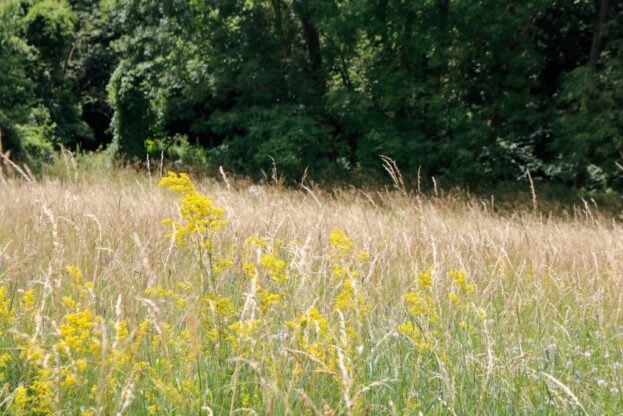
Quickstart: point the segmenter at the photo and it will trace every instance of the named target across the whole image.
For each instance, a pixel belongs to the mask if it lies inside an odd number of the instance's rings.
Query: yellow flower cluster
[[[448,272],[448,276],[452,278],[453,284],[456,290],[448,294],[448,298],[453,305],[460,306],[462,303],[462,299],[475,291],[475,285],[467,283],[467,278],[465,272],[457,270],[452,270]]]
[[[354,285],[355,284],[353,279],[345,279],[343,282],[342,288],[335,298],[334,310],[344,312],[353,311],[357,312],[359,316],[363,317],[371,310],[371,306],[367,301],[365,297],[362,293],[356,293]]]
[[[329,245],[331,252],[329,257],[332,261],[332,275],[337,281],[351,277],[356,278],[360,277],[360,271],[355,269],[358,262],[360,266],[367,264],[369,260],[369,254],[365,251],[356,252],[354,243],[343,230],[337,229],[333,229],[329,237]]]
[[[4,335],[3,334],[3,329],[5,329],[12,323],[14,319],[10,306],[10,302],[7,298],[6,288],[0,285],[0,336]]]
[[[93,311],[93,283],[86,280],[81,270],[73,264],[66,268],[61,288],[73,296],[62,296],[59,303],[65,311],[58,323],[49,327],[52,331],[45,336],[30,336],[23,332],[18,332],[16,343],[20,350],[19,356],[20,366],[29,376],[16,386],[9,408],[12,414],[20,415],[33,414],[63,413],[63,407],[79,398],[84,401],[80,407],[83,414],[95,414],[95,407],[90,407],[97,402],[105,402],[119,394],[131,379],[138,374],[145,362],[135,359],[141,353],[140,346],[150,325],[144,322],[131,333],[127,320],[120,320],[114,323]],[[23,292],[20,304],[29,309],[38,302],[35,291],[30,289]],[[113,332],[113,340],[107,340],[107,334]],[[0,355],[0,362],[6,357]]]
[[[30,289],[25,291],[24,290],[21,301],[21,306],[24,310],[29,311],[30,311],[35,308],[36,302],[36,298],[34,289]]]
[[[435,340],[431,333],[421,329],[411,321],[407,321],[396,328],[401,333],[402,333],[409,337],[412,341],[417,349],[423,352],[430,351],[434,346]]]
[[[435,344],[440,342],[436,338],[439,333],[437,326],[439,323],[438,307],[435,302],[432,295],[433,286],[432,269],[419,273],[416,281],[418,288],[416,291],[407,292],[404,296],[405,301],[408,306],[408,310],[411,316],[411,319],[398,326],[396,330],[406,335],[412,340],[417,349],[423,352],[431,350]]]
[[[5,352],[5,353],[0,354],[0,383],[3,383],[5,380],[5,371],[8,363],[11,359],[12,358],[11,354]]]
[[[306,313],[299,315],[296,321],[287,321],[285,325],[294,331],[293,336],[294,343],[298,349],[311,357],[320,366],[320,370],[337,375],[337,364],[335,352],[331,346],[333,342],[333,334],[329,333],[330,328],[330,324],[326,317],[315,307],[310,307]],[[295,372],[300,372],[301,368],[297,368]]]
[[[65,322],[59,326],[59,331],[61,338],[59,342],[57,342],[56,347],[59,351],[74,351],[77,353],[88,353],[94,357],[98,357],[101,347],[97,330],[97,326],[101,319],[90,311],[86,310],[79,312],[66,314],[64,318]]]
[[[187,174],[182,173],[178,175],[170,171],[167,176],[161,179],[159,186],[168,188],[169,190],[183,194],[179,202],[180,212],[183,222],[180,222],[167,217],[162,223],[171,228],[172,232],[168,234],[168,237],[173,239],[178,245],[183,246],[190,240],[194,238],[198,238],[201,245],[209,250],[211,249],[213,242],[213,237],[227,222],[224,218],[224,210],[213,205],[211,197],[198,193]]]
[[[334,229],[331,233],[329,237],[329,243],[330,247],[334,250],[333,257],[336,258],[344,258],[350,255],[354,249],[354,245],[352,241],[343,231],[338,229]]]
[[[287,280],[286,264],[285,260],[279,255],[284,245],[284,241],[280,240],[272,241],[267,238],[260,238],[256,236],[251,236],[246,239],[243,253],[247,260],[243,265],[246,275],[251,278],[257,275],[257,269],[253,263],[256,262],[262,267],[266,275],[277,284],[282,284]]]
[[[434,300],[439,297],[433,294],[441,288],[435,287],[431,269],[418,274],[416,281],[418,290],[407,292],[404,297],[411,319],[397,326],[398,331],[408,336],[413,342],[416,348],[421,351],[431,351],[434,347],[439,356],[444,356],[443,345],[445,341],[439,337],[443,331],[441,325],[455,325],[460,330],[470,332],[472,330],[468,322],[470,318],[470,313],[474,308],[468,309],[466,301],[475,290],[475,286],[469,282],[465,272],[458,270],[449,270],[448,275],[451,279],[451,290],[446,294],[451,307],[444,311],[443,324],[441,315],[443,308],[443,304],[439,304]],[[484,309],[478,309],[477,313],[480,319],[484,320],[485,313]]]
[[[161,300],[169,300],[173,301],[176,306],[180,308],[184,308],[187,305],[186,294],[184,293],[187,289],[187,285],[179,281],[175,291],[171,289],[165,289],[160,283],[154,287],[148,287],[144,292],[145,296],[156,299]]]

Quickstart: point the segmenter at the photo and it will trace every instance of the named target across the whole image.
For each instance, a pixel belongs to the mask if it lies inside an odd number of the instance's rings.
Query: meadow
[[[0,178],[0,413],[11,415],[43,414],[214,415],[550,415],[570,414],[609,415],[623,413],[623,323],[622,316],[623,226],[588,204],[561,215],[549,215],[529,207],[497,211],[490,201],[449,195],[427,196],[397,188],[364,191],[350,186],[331,190],[311,187],[288,189],[277,183],[256,184],[164,174],[121,170],[108,174],[80,174],[26,181],[21,177]]]

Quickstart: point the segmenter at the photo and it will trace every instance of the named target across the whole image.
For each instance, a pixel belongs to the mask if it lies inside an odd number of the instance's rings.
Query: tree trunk
[[[589,67],[595,68],[598,59],[603,45],[603,28],[606,23],[608,19],[609,11],[613,0],[601,0],[600,3],[598,13],[598,18],[595,30],[593,34],[593,38],[590,52],[589,57]]]
[[[272,4],[273,10],[275,14],[275,26],[277,33],[282,45],[282,57],[286,58],[289,54],[289,43],[285,36],[283,28],[282,9],[282,5],[281,0],[272,0]]]
[[[299,10],[299,17],[302,27],[308,54],[308,70],[310,78],[315,86],[317,96],[324,96],[326,84],[322,68],[322,60],[320,38],[320,34],[313,20],[315,11],[312,4],[305,2]]]
[[[320,69],[322,62],[320,51],[320,37],[318,31],[311,20],[311,13],[304,13],[300,17],[308,49],[308,57],[310,65],[310,71],[313,73]]]

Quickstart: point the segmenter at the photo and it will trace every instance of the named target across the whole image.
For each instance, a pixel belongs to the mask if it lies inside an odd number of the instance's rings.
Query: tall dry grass
[[[191,309],[199,295],[188,294],[186,308],[178,310],[144,294],[146,289],[161,286],[168,290],[181,280],[198,292],[198,263],[193,253],[173,246],[160,220],[177,215],[175,196],[156,186],[159,178],[125,171],[110,178],[90,174],[77,181],[4,179],[0,186],[0,281],[15,316],[6,326],[2,348],[12,356],[0,384],[0,409],[18,414],[16,388],[23,386],[28,397],[37,396],[31,384],[37,377],[23,356],[23,336],[42,340],[61,324],[67,311],[61,302],[67,265],[76,264],[93,284],[93,310],[112,325],[100,335],[112,349],[114,324],[126,320],[132,335],[143,319],[152,322],[160,337],[167,322],[170,339],[149,352],[134,351],[132,357],[150,368],[119,370],[107,397],[100,379],[107,370],[102,365],[85,377],[98,393],[88,399],[76,388],[58,389],[48,410],[62,415],[86,410],[95,414],[305,414],[615,414],[623,411],[623,321],[622,317],[623,227],[586,206],[573,218],[548,217],[527,211],[494,213],[486,201],[422,197],[398,191],[365,192],[357,189],[286,189],[276,186],[205,180],[196,185],[202,193],[214,195],[214,204],[224,209],[229,223],[216,240],[217,250],[242,246],[251,234],[294,243],[285,249],[289,278],[284,305],[251,337],[267,347],[206,347],[200,332],[201,309]],[[354,347],[336,346],[335,375],[322,375],[322,365],[281,337],[287,330],[286,321],[295,321],[313,306],[327,317],[339,343],[341,330],[347,332],[348,320],[330,310],[339,290],[331,291],[328,239],[332,229],[342,229],[370,258],[361,269],[361,289],[372,309],[356,325]],[[398,327],[407,321],[420,322],[408,310],[405,294],[418,290],[418,275],[430,269],[433,282],[431,295],[440,320],[430,348],[420,348]],[[234,272],[223,275],[218,287],[231,298],[239,315],[250,308],[247,282]],[[448,271],[462,270],[476,289],[458,309],[447,297],[454,289]],[[174,357],[182,329],[197,365],[187,370],[184,358],[164,365],[155,352]],[[35,288],[37,310],[24,322],[27,310],[18,303],[25,291]],[[63,360],[48,349],[50,367]],[[181,374],[196,381],[184,385]],[[146,379],[160,380],[149,387]],[[23,409],[35,406],[28,399]],[[175,393],[186,399],[177,403]]]

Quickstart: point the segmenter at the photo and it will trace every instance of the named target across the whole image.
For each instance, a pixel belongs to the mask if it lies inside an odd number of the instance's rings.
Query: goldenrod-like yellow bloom
[[[20,386],[15,389],[13,397],[13,401],[12,406],[15,411],[19,414],[23,412],[27,404],[28,398],[28,391],[24,386]]]
[[[71,309],[75,309],[77,305],[76,306],[76,302],[70,297],[66,296],[61,299],[63,303],[67,308]]]
[[[367,263],[368,262],[370,257],[369,256],[369,252],[361,250],[357,255],[357,259],[362,262],[365,263]]]
[[[350,238],[345,234],[345,232],[339,229],[333,229],[329,237],[329,246],[336,252],[332,255],[337,258],[342,258],[346,257],[351,254],[354,248],[354,244]]]
[[[463,292],[467,294],[471,293],[475,291],[475,285],[467,283],[467,277],[465,272],[457,270],[452,270],[447,273],[453,280],[454,285]]]
[[[6,298],[6,288],[1,286],[0,287],[0,335],[2,335],[2,327],[7,326],[13,321],[13,317],[10,308],[10,302]]]
[[[128,324],[126,320],[120,320],[116,325],[116,338],[117,342],[121,342],[125,340],[126,340],[129,335]]]
[[[345,311],[350,310],[356,309],[356,305],[353,298],[354,293],[351,279],[345,279],[341,292],[337,296],[335,302],[335,310]]]
[[[400,325],[397,328],[398,331],[408,336],[413,342],[417,349],[424,352],[432,349],[434,344],[431,335],[423,332],[418,327],[414,325],[412,321],[408,321]]]
[[[76,368],[79,373],[83,373],[86,371],[87,367],[87,361],[84,359],[79,359],[77,360],[76,361]]]
[[[3,382],[4,380],[5,375],[3,371],[7,364],[10,360],[11,359],[11,355],[7,353],[3,353],[0,357],[0,382]]]
[[[0,368],[4,368],[5,367],[7,362],[11,359],[11,355],[8,353],[2,353],[4,354],[0,355]]]
[[[236,349],[240,348],[244,342],[256,336],[261,322],[257,319],[246,319],[248,320],[236,321],[228,326],[228,329],[230,333],[226,338],[231,348]]]
[[[253,263],[245,262],[242,266],[244,274],[250,279],[255,279],[257,276],[257,271]]]
[[[408,310],[412,315],[417,316],[425,316],[429,318],[431,322],[436,323],[437,321],[437,314],[436,314],[434,302],[431,296],[423,294],[420,290],[416,292],[409,292],[405,294],[405,300],[410,306]]]
[[[175,192],[181,193],[182,197],[179,201],[180,212],[183,222],[176,221],[170,218],[164,218],[163,224],[171,228],[172,232],[168,234],[168,237],[173,239],[178,245],[183,246],[194,236],[200,239],[200,241],[204,248],[211,250],[212,246],[212,236],[228,223],[223,218],[224,214],[224,210],[213,205],[211,196],[202,195],[197,192],[189,177],[184,173],[177,175],[170,171],[166,177],[161,179],[159,186],[167,188]]]
[[[72,388],[76,386],[79,383],[80,379],[74,374],[70,371],[66,371],[66,373],[65,378],[61,381],[60,386],[63,387],[68,388]]]
[[[448,298],[452,303],[457,305],[460,303],[460,299],[458,295],[456,293],[452,292],[448,294]]]
[[[275,255],[268,254],[262,253],[260,257],[260,264],[268,269],[268,274],[275,282],[279,283],[283,283],[286,279],[286,272],[285,274],[286,263],[284,260],[280,259]]]
[[[78,312],[65,314],[64,323],[59,326],[59,331],[61,335],[61,340],[55,345],[58,350],[63,350],[74,351],[78,353],[89,353],[96,357],[98,356],[100,349],[100,343],[96,336],[94,328],[101,319],[90,311],[87,310]]]
[[[418,276],[417,282],[419,286],[423,289],[432,287],[432,269],[428,269],[427,271],[419,273]]]
[[[234,307],[231,301],[228,297],[224,296],[219,296],[215,294],[208,294],[202,298],[202,303],[207,303],[214,313],[219,316],[226,317],[230,317],[234,315]]]
[[[82,271],[75,265],[67,265],[66,270],[67,274],[72,278],[73,278],[75,284],[79,284],[83,279],[84,277]]]
[[[34,292],[34,289],[30,289],[25,291],[24,292],[22,296],[21,305],[24,309],[29,310],[35,307],[36,299]]]
[[[51,413],[51,405],[53,401],[53,391],[49,381],[48,382],[49,375],[49,371],[44,370],[39,372],[39,379],[33,382],[30,387],[33,393],[32,403],[35,405],[31,409],[33,413],[40,413],[47,414]]]
[[[159,187],[165,187],[172,191],[184,194],[189,193],[195,192],[195,188],[190,178],[187,174],[183,173],[177,175],[173,172],[168,172],[166,177],[162,178],[159,183]]]
[[[232,259],[230,258],[223,257],[219,257],[214,260],[213,265],[213,272],[217,275],[219,275],[224,271],[232,267],[234,263]]]
[[[258,294],[260,302],[260,310],[264,315],[268,312],[272,305],[278,305],[281,301],[281,295],[274,293],[268,291],[260,288],[258,291]]]
[[[362,293],[355,293],[354,283],[352,279],[345,279],[340,293],[336,296],[334,310],[343,312],[352,311],[357,311],[360,315],[360,317],[365,315],[370,311],[371,307]]]

